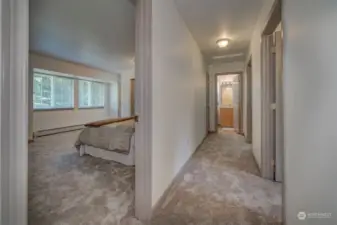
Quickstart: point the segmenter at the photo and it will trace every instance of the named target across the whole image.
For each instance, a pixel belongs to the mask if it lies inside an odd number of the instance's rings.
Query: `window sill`
[[[53,108],[39,109],[34,109],[34,113],[36,111],[38,112],[43,111],[41,112],[46,111],[62,111],[75,110],[75,108],[73,107],[69,107],[71,108]]]
[[[78,110],[84,110],[97,109],[104,109],[104,106],[99,106],[101,107],[78,107]]]

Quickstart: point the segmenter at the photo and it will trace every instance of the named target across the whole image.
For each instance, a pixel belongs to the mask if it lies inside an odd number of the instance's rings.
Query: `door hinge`
[[[272,53],[276,53],[276,48],[277,47],[273,46],[270,48],[270,52]]]
[[[272,110],[276,110],[276,103],[272,103],[271,105],[270,103],[270,109]]]
[[[140,116],[136,115],[134,117],[135,122],[139,122],[139,117]]]

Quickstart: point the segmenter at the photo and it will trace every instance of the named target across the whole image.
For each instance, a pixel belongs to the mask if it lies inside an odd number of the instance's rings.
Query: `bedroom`
[[[133,147],[134,119],[134,102],[135,52],[135,6],[131,1],[123,0],[97,2],[73,0],[69,1],[30,0],[29,57],[29,108],[28,112],[29,160],[28,210],[29,224],[96,224],[100,221],[104,224],[114,224],[134,215],[134,186],[135,173]],[[121,128],[124,133],[122,139],[116,142],[119,146],[111,146],[114,142],[107,138],[106,147],[109,151],[91,148],[95,143],[82,142],[80,135],[89,130],[96,140],[107,130],[113,132]],[[83,128],[91,122],[129,117],[127,121],[97,128]],[[119,147],[122,151],[112,151]],[[100,132],[92,134],[96,129]]]

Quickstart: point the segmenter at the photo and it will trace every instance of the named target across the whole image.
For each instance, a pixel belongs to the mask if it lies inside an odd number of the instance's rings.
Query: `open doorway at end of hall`
[[[242,132],[241,131],[241,102],[240,97],[241,99],[240,86],[240,74],[236,73],[229,74],[218,74],[216,77],[216,86],[217,84],[216,91],[217,95],[216,108],[216,114],[218,129],[234,130],[238,133]]]

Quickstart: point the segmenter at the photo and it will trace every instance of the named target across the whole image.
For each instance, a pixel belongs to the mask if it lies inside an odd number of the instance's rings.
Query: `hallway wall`
[[[152,95],[152,111],[153,124],[152,129],[153,134],[152,139],[152,204],[155,205],[174,178],[206,135],[206,71],[202,55],[199,48],[178,12],[173,0],[157,0],[152,2]]]
[[[252,131],[253,135],[252,140],[253,149],[253,153],[259,167],[261,168],[261,122],[262,118],[261,111],[261,34],[268,20],[269,15],[272,7],[274,3],[274,0],[269,0],[264,2],[265,3],[261,11],[251,40],[249,52],[245,66],[247,64],[251,54],[252,56],[252,109],[253,119],[252,117],[253,125]]]
[[[336,42],[337,36],[337,1],[297,0],[285,0],[283,4],[284,38],[284,99],[285,143],[285,216],[287,225],[313,224],[326,225],[337,224],[337,181],[336,176],[337,166],[336,162],[337,156],[337,128],[336,124],[337,106],[336,102],[337,90],[337,66],[336,62],[337,56],[337,46]],[[310,219],[308,214],[305,222],[299,220],[296,216],[299,211],[309,213],[323,213],[330,218]]]

